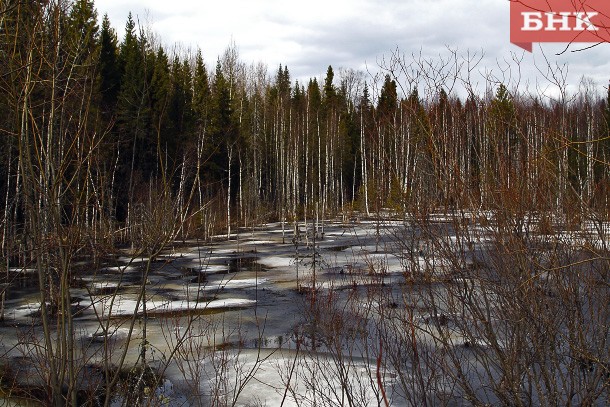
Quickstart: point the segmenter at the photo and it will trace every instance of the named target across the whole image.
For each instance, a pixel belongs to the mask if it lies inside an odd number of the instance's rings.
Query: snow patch
[[[227,299],[219,299],[204,303],[198,303],[186,300],[164,300],[150,299],[146,301],[146,309],[147,313],[167,313],[197,311],[204,311],[207,309],[219,309],[226,308],[249,307],[257,302],[253,300],[234,298],[229,298]],[[144,309],[143,303],[136,300],[119,297],[115,298],[113,303],[111,298],[98,298],[94,300],[93,304],[98,314],[104,317],[121,316],[128,316],[136,314],[142,314]]]
[[[237,279],[223,280],[215,282],[210,282],[204,287],[201,288],[206,291],[215,291],[227,289],[237,289],[250,288],[262,285],[267,283],[269,281],[265,278],[251,278],[247,279]]]

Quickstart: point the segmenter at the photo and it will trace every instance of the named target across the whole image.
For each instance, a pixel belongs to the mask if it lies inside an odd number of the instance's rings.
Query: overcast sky
[[[456,50],[459,55],[475,54],[484,56],[472,75],[472,82],[485,83],[483,77],[491,74],[505,82],[520,77],[520,87],[534,90],[536,83],[543,88],[548,84],[535,67],[545,70],[545,57],[552,66],[567,64],[567,79],[570,90],[576,89],[583,75],[594,80],[600,92],[604,92],[610,77],[610,44],[603,44],[581,52],[571,52],[580,48],[574,44],[560,56],[555,55],[564,50],[565,45],[551,44],[535,45],[531,55],[509,42],[509,0],[214,0],[95,0],[100,17],[107,13],[114,28],[121,37],[129,10],[141,22],[148,22],[165,45],[170,47],[177,43],[186,48],[201,49],[207,62],[212,65],[232,41],[237,45],[242,62],[263,62],[275,73],[279,64],[287,65],[293,78],[302,80],[312,77],[323,77],[328,66],[377,71],[382,58],[397,49],[408,55],[415,54],[437,59],[449,57],[448,48]],[[508,70],[506,61],[521,60],[519,67],[511,62]]]

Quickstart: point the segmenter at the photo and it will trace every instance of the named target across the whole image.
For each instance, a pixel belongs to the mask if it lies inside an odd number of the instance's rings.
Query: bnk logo
[[[511,24],[510,39],[512,43],[528,51],[532,52],[532,43],[537,42],[593,43],[610,42],[610,1],[606,0],[510,0],[511,4],[510,16]]]

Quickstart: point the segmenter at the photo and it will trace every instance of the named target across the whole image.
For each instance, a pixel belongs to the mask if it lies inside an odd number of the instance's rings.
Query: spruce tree
[[[77,0],[72,6],[69,16],[70,45],[75,53],[74,60],[75,66],[91,65],[96,57],[98,50],[98,38],[99,28],[97,24],[97,13],[92,0]]]
[[[151,62],[146,53],[146,41],[143,36],[137,37],[135,22],[130,12],[126,25],[124,39],[120,46],[119,63],[121,70],[121,78],[116,110],[116,125],[120,140],[121,172],[117,178],[127,184],[123,186],[128,199],[119,196],[119,203],[123,205],[132,204],[137,183],[141,181],[148,181],[159,170],[158,159],[157,140],[151,128],[151,113],[149,95],[148,73],[153,70],[147,65]],[[126,207],[116,209],[121,214]]]
[[[394,114],[398,106],[397,87],[396,82],[390,78],[390,75],[385,75],[384,82],[380,94],[378,101],[377,110],[380,115],[386,117]]]
[[[220,61],[218,61],[216,67],[213,83],[212,90],[210,130],[209,145],[210,150],[209,159],[206,163],[208,174],[214,181],[226,180],[226,174],[229,165],[227,152],[227,148],[234,142],[235,136],[235,131],[232,118],[233,112],[229,85],[222,71]]]
[[[169,61],[167,56],[164,51],[163,47],[159,47],[152,63],[153,67],[150,88],[150,102],[152,113],[153,124],[158,133],[164,134],[167,130],[168,124],[168,106],[171,90],[171,83]]]
[[[101,95],[101,100],[102,110],[106,115],[107,118],[112,116],[117,101],[120,85],[120,70],[118,62],[118,45],[116,33],[112,28],[107,14],[104,14],[100,36],[99,71],[99,91]]]
[[[322,96],[319,85],[316,78],[314,78],[309,81],[307,89],[307,93],[309,100],[309,105],[312,110],[316,112],[320,107],[322,103]]]
[[[326,76],[324,82],[324,88],[323,90],[324,100],[327,104],[330,103],[336,94],[336,90],[333,83],[334,79],[334,72],[332,66],[328,65]]]
[[[206,67],[200,50],[198,50],[195,63],[195,69],[193,81],[193,100],[192,104],[198,129],[199,132],[203,132],[209,122],[210,116],[211,91],[207,69]]]

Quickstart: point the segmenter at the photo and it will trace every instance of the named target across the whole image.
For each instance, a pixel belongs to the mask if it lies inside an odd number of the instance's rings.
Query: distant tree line
[[[503,84],[494,85],[491,94],[456,97],[441,86],[423,100],[416,85],[400,90],[392,71],[376,82],[353,70],[341,70],[337,76],[330,65],[321,84],[314,78],[305,83],[293,82],[285,65],[270,75],[263,64],[249,66],[241,62],[235,46],[229,47],[210,70],[199,50],[194,54],[167,50],[129,15],[120,43],[106,15],[100,23],[92,0],[29,2],[6,0],[0,11],[0,133],[0,181],[3,255],[15,241],[26,244],[31,211],[37,212],[37,228],[50,226],[51,207],[59,225],[78,224],[99,235],[127,238],[140,204],[153,200],[151,191],[160,191],[174,203],[172,215],[184,219],[183,233],[210,233],[267,219],[322,218],[353,209],[370,215],[386,207],[400,211],[424,211],[434,208],[498,208],[499,200],[516,212],[584,213],[587,209],[608,209],[610,155],[608,98],[598,96],[592,89],[582,89],[576,96],[552,101],[511,91]]]

